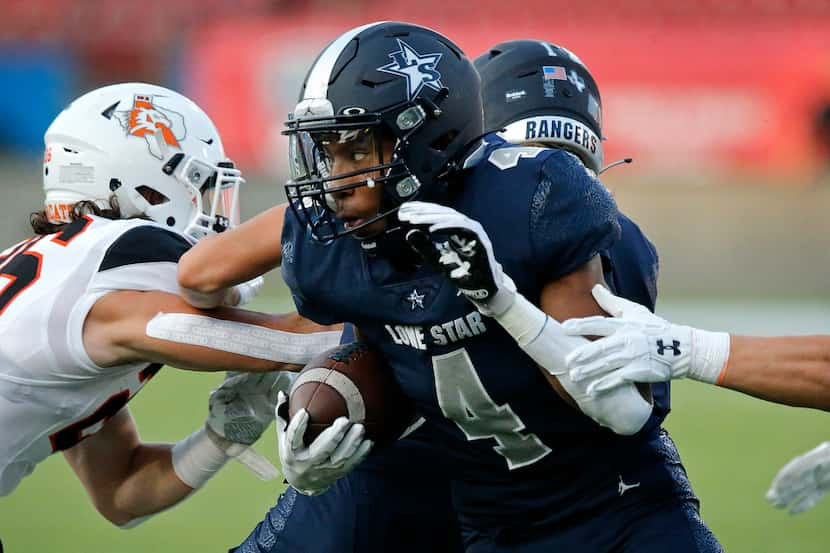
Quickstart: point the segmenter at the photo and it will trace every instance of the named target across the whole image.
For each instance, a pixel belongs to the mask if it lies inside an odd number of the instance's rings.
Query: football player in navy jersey
[[[197,238],[226,227],[242,176],[225,158],[219,134],[206,114],[190,100],[171,90],[144,83],[127,83],[100,88],[81,96],[57,116],[47,131],[43,175],[44,207],[30,217],[34,236],[0,252],[0,497],[8,494],[50,454],[61,452],[100,513],[117,526],[128,529],[182,500],[204,485],[232,457],[239,457],[263,477],[268,467],[248,449],[273,419],[273,391],[289,387],[292,378],[275,370],[296,369],[337,340],[339,332],[300,336],[322,328],[295,315],[267,315],[226,307],[209,312],[191,307],[179,297],[175,263]],[[211,396],[206,424],[175,444],[142,443],[127,404],[165,363],[195,370],[212,371],[228,369],[265,373],[231,375]],[[224,291],[221,302],[234,305],[251,292],[249,285]],[[227,335],[247,336],[253,331],[271,345],[266,352]]]
[[[289,488],[278,503],[236,551],[275,551],[287,548],[304,551],[366,551],[377,550],[418,551],[422,550],[453,551],[458,548],[445,538],[452,523],[441,500],[446,500],[446,469],[440,459],[438,446],[429,442],[429,422],[412,436],[371,456],[354,471],[334,483],[321,495],[306,497]],[[282,227],[285,207],[278,206],[231,232],[209,238],[183,257],[179,273],[181,284],[207,292],[256,276],[257,267],[269,268],[280,263],[283,244],[269,236],[270,229]],[[535,114],[566,117],[570,125],[584,123],[591,115],[587,104],[563,101],[565,97],[545,97],[540,92],[519,105],[493,102],[493,110],[489,110],[491,98],[499,99],[495,89],[508,76],[501,73],[512,63],[518,68],[531,64],[544,65],[552,46],[532,41],[522,41],[534,46],[510,50],[512,55],[503,57],[487,71],[482,70],[487,129],[499,129],[521,118],[532,108]],[[653,247],[634,224],[620,215],[623,238],[601,254],[603,269],[609,285],[618,292],[653,309],[656,290],[657,259]],[[218,252],[242,252],[252,238],[267,242],[245,259],[234,253],[235,262],[215,263]],[[443,326],[435,334],[451,338],[466,330],[456,324]],[[581,153],[563,140],[538,138],[539,145],[560,147]],[[666,390],[656,389],[654,395],[658,410],[668,408]],[[293,243],[285,242],[285,263],[294,263]],[[412,310],[417,309],[423,294],[414,291],[408,298]],[[669,464],[674,464],[673,449],[667,439],[664,452]],[[614,486],[618,493],[625,494],[628,489],[621,476]],[[477,60],[477,66],[493,57],[492,50]],[[583,162],[598,171],[595,157]],[[408,513],[412,519],[396,518],[399,513]],[[593,85],[592,91],[598,108],[599,96]],[[590,125],[599,132],[599,118]],[[321,524],[326,524],[327,532],[317,531]],[[684,482],[678,473],[679,485]]]
[[[594,78],[582,61],[570,50],[548,42],[532,40],[514,40],[495,45],[475,60],[474,64],[481,77],[485,116],[485,127],[511,143],[529,146],[558,148],[573,153],[594,176],[603,171],[603,149],[601,96]],[[634,222],[619,212],[617,216],[621,231],[620,240],[600,254],[606,284],[629,300],[654,311],[657,293],[658,259],[656,249]],[[669,410],[669,386],[662,384],[650,387],[654,396],[655,412],[665,417]],[[544,77],[546,71],[562,76],[560,90],[557,95],[554,84],[546,82],[540,88],[538,80],[550,81]]]
[[[601,254],[618,241],[620,230],[614,200],[577,157],[564,150],[512,146],[495,134],[484,135],[477,98],[478,78],[464,54],[445,37],[421,27],[398,23],[378,23],[350,30],[327,47],[313,64],[288,127],[293,180],[286,186],[292,210],[285,217],[282,248],[292,250],[282,269],[300,313],[320,323],[348,321],[385,354],[403,391],[415,401],[437,437],[436,447],[448,456],[453,498],[468,551],[525,551],[560,548],[579,551],[720,551],[720,546],[703,523],[674,448],[658,427],[662,416],[633,384],[597,398],[585,393],[589,382],[574,383],[565,372],[565,356],[581,343],[567,337],[556,320],[601,313],[589,290],[604,279]],[[571,77],[564,62],[538,68],[536,86],[566,95],[581,92],[585,82]],[[327,459],[319,476],[288,481],[307,494],[330,486],[336,473]],[[301,423],[285,422],[277,427],[281,444],[301,429]],[[567,404],[555,389],[579,406],[581,413]]]

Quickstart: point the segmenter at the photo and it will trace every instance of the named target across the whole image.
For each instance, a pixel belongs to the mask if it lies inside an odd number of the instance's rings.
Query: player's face
[[[354,176],[335,180],[332,184],[338,188],[350,184],[364,181],[368,178],[378,179],[383,176],[380,171],[372,173],[359,173],[360,171],[384,162],[388,163],[392,155],[393,145],[391,141],[382,141],[379,148],[371,132],[359,138],[345,143],[332,143],[324,145],[325,153],[331,166],[331,176],[357,172]],[[327,202],[347,231],[362,224],[367,220],[380,212],[382,200],[382,184],[369,182],[369,184],[327,194]],[[354,232],[356,238],[366,238],[382,232],[386,226],[386,220],[383,218]]]

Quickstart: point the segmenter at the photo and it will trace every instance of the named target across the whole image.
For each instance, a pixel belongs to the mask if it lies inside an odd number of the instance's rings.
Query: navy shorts
[[[723,553],[723,548],[699,516],[699,503],[693,492],[673,442],[665,431],[660,431],[658,437],[651,443],[657,463],[632,468],[624,474],[619,474],[616,482],[608,482],[609,493],[603,501],[594,505],[590,512],[584,512],[539,525],[522,525],[521,520],[509,531],[493,532],[490,527],[478,527],[461,518],[462,532],[466,553],[535,553],[552,552],[585,553]]]
[[[451,504],[450,485],[432,444],[418,439],[423,430],[419,429],[414,435],[371,455],[360,467],[338,481],[323,494],[311,497],[302,495],[289,487],[241,545],[230,551],[234,553],[385,553],[389,552],[412,553],[434,552],[439,553],[461,553],[462,549],[459,525]]]

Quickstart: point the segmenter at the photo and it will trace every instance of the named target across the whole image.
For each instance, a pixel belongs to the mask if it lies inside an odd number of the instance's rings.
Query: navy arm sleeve
[[[615,293],[645,306],[654,311],[657,295],[657,282],[659,267],[658,255],[656,249],[636,224],[620,212],[618,219],[622,230],[621,239],[605,253],[609,266],[606,271],[606,281]]]
[[[595,178],[590,175],[576,157],[566,152],[560,150],[552,152],[541,164],[539,182],[532,198],[529,217],[531,250],[543,282],[555,281],[575,271],[596,256],[613,245],[620,237],[620,228],[617,218],[617,207],[609,191]]]
[[[333,314],[335,310],[325,307],[324,303],[315,299],[325,295],[327,288],[319,283],[328,275],[324,261],[327,252],[335,248],[328,248],[314,243],[307,237],[305,226],[299,222],[292,209],[288,209],[284,221],[281,238],[283,257],[281,268],[283,280],[289,288],[298,313],[304,317],[319,324],[328,325],[344,322]]]

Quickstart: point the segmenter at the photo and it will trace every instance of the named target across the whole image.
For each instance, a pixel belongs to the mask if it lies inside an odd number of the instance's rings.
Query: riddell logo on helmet
[[[176,112],[159,106],[154,100],[154,96],[135,94],[132,110],[115,111],[115,116],[128,135],[145,138],[150,152],[155,158],[164,159],[164,145],[179,149],[179,141],[185,138],[186,132],[183,116]]]

